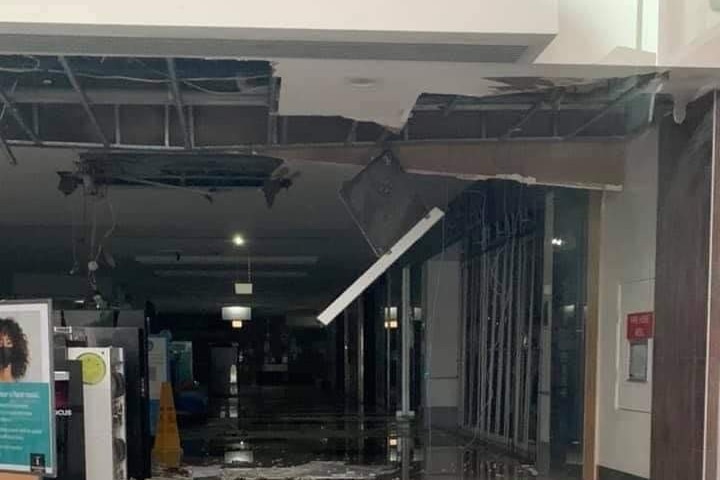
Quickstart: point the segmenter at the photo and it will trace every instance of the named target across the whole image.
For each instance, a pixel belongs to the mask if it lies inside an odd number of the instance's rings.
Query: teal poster
[[[50,392],[48,384],[38,383],[0,383],[0,468],[9,469],[19,468],[28,471],[43,471],[53,464],[52,445],[47,433],[51,430],[50,418],[48,406]]]
[[[51,335],[51,302],[47,300],[25,301],[0,301],[0,471],[7,471],[52,476],[57,474],[55,462],[55,413],[54,380]]]

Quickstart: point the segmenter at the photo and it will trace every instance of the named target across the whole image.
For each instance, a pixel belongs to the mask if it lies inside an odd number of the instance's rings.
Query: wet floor
[[[380,413],[358,411],[357,406],[346,405],[320,389],[277,387],[240,387],[239,397],[212,400],[208,419],[185,425],[180,429],[186,461],[197,468],[196,478],[296,479],[318,480],[327,479],[466,479],[470,480],[501,479],[516,480],[538,478],[531,466],[518,459],[511,458],[455,432],[434,429],[429,432]],[[551,480],[566,480],[572,477],[555,475]]]

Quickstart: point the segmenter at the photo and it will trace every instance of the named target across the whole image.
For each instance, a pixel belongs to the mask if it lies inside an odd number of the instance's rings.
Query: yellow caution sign
[[[166,467],[176,468],[180,466],[182,453],[173,396],[172,388],[170,383],[164,382],[161,389],[160,408],[157,422],[156,435],[152,455],[154,460],[159,464]]]

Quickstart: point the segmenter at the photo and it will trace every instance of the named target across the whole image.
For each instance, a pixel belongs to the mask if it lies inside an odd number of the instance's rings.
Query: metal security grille
[[[542,210],[533,191],[526,187],[501,183],[497,188],[487,188],[474,199],[477,224],[466,241],[463,275],[464,319],[462,344],[463,348],[462,374],[464,383],[462,417],[463,426],[474,431],[476,436],[529,453],[533,451],[536,436],[537,392],[542,271]]]

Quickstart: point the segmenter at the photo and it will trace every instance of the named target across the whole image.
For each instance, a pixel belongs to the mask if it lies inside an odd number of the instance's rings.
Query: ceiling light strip
[[[327,326],[338,316],[384,273],[437,223],[445,216],[444,212],[435,207],[428,215],[421,220],[392,247],[389,252],[382,256],[361,276],[318,316],[318,320]]]

